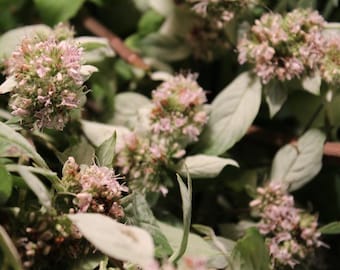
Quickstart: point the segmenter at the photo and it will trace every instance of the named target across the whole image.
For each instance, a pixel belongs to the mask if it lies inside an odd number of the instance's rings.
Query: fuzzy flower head
[[[334,36],[329,38],[328,38],[326,43],[325,50],[325,55],[322,61],[320,71],[321,69],[321,75],[324,80],[328,83],[335,86],[339,84],[340,82],[340,36]]]
[[[86,166],[79,166],[75,161],[73,157],[69,157],[67,161],[65,162],[63,170],[63,179],[64,185],[68,188],[70,192],[75,192],[76,196],[75,203],[79,212],[94,212],[106,214],[115,218],[119,218],[125,215],[120,204],[120,200],[122,196],[122,192],[128,192],[127,188],[118,182],[119,178],[114,172],[113,170],[106,167],[100,167],[96,165]]]
[[[222,28],[229,22],[233,19],[236,14],[244,9],[252,6],[257,3],[257,1],[241,0],[232,1],[228,0],[186,0],[191,5],[191,9],[199,16],[206,19],[210,20],[212,24],[218,28]]]
[[[162,191],[166,194],[167,190],[162,185],[161,181],[162,177],[161,177],[164,167],[167,163],[166,153],[166,149],[163,145],[154,143],[148,139],[139,137],[136,133],[125,134],[125,147],[116,155],[115,164],[122,175],[126,176],[130,188],[134,190],[145,191]]]
[[[317,217],[310,214],[306,213],[301,209],[294,207],[294,200],[293,196],[287,194],[279,184],[271,183],[263,188],[261,187],[257,189],[258,197],[249,203],[251,207],[259,215],[261,219],[258,226],[260,233],[266,237],[266,241],[272,259],[271,262],[272,269],[277,269],[277,267],[288,265],[293,268],[297,264],[303,260],[314,251],[314,249],[324,244],[319,240],[320,234],[317,229]]]
[[[184,147],[189,143],[197,141],[200,133],[208,118],[203,106],[206,101],[206,96],[204,90],[197,84],[195,75],[191,74],[185,76],[181,74],[174,77],[162,83],[157,89],[152,92],[152,99],[154,106],[150,117],[152,125],[152,132],[161,136],[173,137],[178,143],[182,143]]]
[[[255,21],[248,36],[240,40],[238,47],[239,54],[238,58],[240,65],[248,62],[254,65],[254,72],[261,78],[263,83],[266,84],[273,79],[277,79],[281,81],[289,80],[311,74],[317,70],[323,55],[324,39],[321,33],[322,28],[325,22],[323,18],[316,11],[296,9],[288,13],[283,17],[279,14],[269,13],[263,15],[260,19]]]
[[[15,80],[16,84],[12,90],[11,97],[9,105],[13,115],[20,116],[26,126],[40,129],[45,127],[62,130],[69,118],[71,111],[80,108],[82,99],[84,98],[83,85],[89,74],[83,73],[89,66],[82,65],[82,49],[70,38],[63,40],[60,39],[70,35],[72,35],[61,28],[57,27],[56,32],[52,32],[50,36],[37,35],[24,38],[19,46],[6,61],[6,74]]]
[[[212,61],[231,47],[229,36],[226,30],[230,22],[236,17],[243,13],[244,11],[249,10],[259,2],[258,0],[237,0],[233,1],[227,0],[186,0],[191,10],[195,16],[193,25],[187,37],[188,44],[192,49],[194,57],[206,61]]]

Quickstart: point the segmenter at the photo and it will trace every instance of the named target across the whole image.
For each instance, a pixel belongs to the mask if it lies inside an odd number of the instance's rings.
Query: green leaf
[[[211,155],[220,155],[233,146],[238,140],[242,138],[257,115],[261,102],[261,84],[258,78],[252,78],[250,74],[246,72],[239,75],[235,80],[219,93],[212,103],[211,108],[211,112],[208,123],[201,136],[200,142],[195,150],[198,151]]]
[[[82,125],[82,128],[85,135],[90,141],[94,146],[98,147],[113,136],[114,133],[116,133],[116,149],[120,149],[124,144],[124,137],[125,135],[130,133],[130,132],[126,127],[109,125],[90,121],[83,120],[81,121]]]
[[[219,175],[225,166],[229,165],[233,166],[238,167],[238,163],[232,159],[228,159],[215,156],[211,156],[202,154],[197,154],[199,155],[188,156],[181,162],[178,171],[181,175],[185,175],[188,172],[192,178],[214,178]]]
[[[52,30],[48,26],[41,24],[36,24],[38,25],[34,25],[26,26],[22,27],[11,30],[3,34],[0,38],[0,62],[1,62],[6,58],[11,55],[11,54],[21,42],[25,37],[30,37],[36,34],[37,33],[49,34]]]
[[[270,179],[274,182],[278,182],[287,187],[291,191],[297,190],[313,178],[320,170],[322,166],[323,148],[325,140],[325,135],[320,131],[315,129],[307,131],[302,137],[300,137],[296,144],[288,144],[281,148],[276,154],[273,161]]]
[[[52,203],[49,192],[48,191],[44,185],[40,180],[40,179],[33,174],[26,168],[22,166],[18,168],[18,172],[29,187],[38,198],[41,204],[48,209],[52,207]]]
[[[190,231],[191,218],[192,204],[191,206],[192,200],[192,183],[189,174],[187,174],[188,187],[186,186],[180,176],[177,173],[177,179],[180,189],[181,196],[182,200],[183,222],[183,233],[181,242],[179,248],[173,253],[169,259],[169,261],[173,262],[174,263],[176,262],[182,257],[186,250],[188,243],[188,239]]]
[[[7,78],[0,86],[0,94],[4,94],[12,91],[17,84],[17,83],[14,76],[11,76]]]
[[[60,22],[63,22],[70,19],[75,16],[82,6],[86,0],[71,0],[73,1],[65,0],[52,1],[48,0],[34,0],[34,3],[43,20],[48,24],[52,26]]]
[[[340,222],[338,221],[334,222],[332,222],[319,228],[319,231],[323,234],[340,234]]]
[[[96,150],[96,156],[100,165],[100,166],[104,166],[110,168],[112,168],[113,164],[113,161],[115,153],[116,135],[116,133],[114,133],[111,137],[103,142]]]
[[[233,251],[232,257],[232,261],[234,264],[232,269],[239,270],[269,270],[270,261],[269,252],[266,246],[263,238],[260,234],[257,229],[253,228],[248,229],[245,236],[239,240],[237,242]]]
[[[99,250],[108,256],[116,259],[138,264],[146,268],[152,263],[154,254],[154,245],[151,236],[144,230],[134,226],[130,226],[119,223],[110,217],[94,213],[79,213],[72,215],[67,215],[70,219],[78,228],[84,237],[94,245]]]
[[[63,164],[70,156],[74,157],[74,158],[78,164],[92,164],[93,161],[95,156],[95,149],[85,138],[81,138],[80,142],[66,149],[63,153],[58,153],[58,157]]]
[[[183,256],[192,256],[206,258],[209,260],[221,255],[221,252],[212,246],[206,241],[198,235],[193,233],[189,233],[188,241],[188,245],[186,250]],[[158,224],[164,234],[168,240],[173,250],[177,250],[179,249],[183,233],[183,228],[176,227],[166,223],[162,222],[158,222]]]
[[[158,30],[164,20],[164,17],[158,13],[153,10],[149,10],[145,12],[141,18],[138,24],[138,33],[143,36],[156,31]]]
[[[11,196],[13,183],[12,178],[10,174],[3,165],[0,165],[0,206],[6,203],[6,202],[9,198]]]
[[[4,254],[5,262],[9,265],[4,265],[6,266],[10,265],[14,270],[21,270],[23,269],[21,264],[20,257],[11,239],[3,227],[0,224],[0,246],[2,249]]]
[[[151,103],[150,99],[149,99],[143,95],[136,93],[128,92],[123,93],[115,95],[114,108],[114,118],[110,122],[116,125],[130,126],[134,126],[135,122],[137,121],[138,111],[141,108],[145,106],[149,106]]]
[[[139,43],[139,47],[143,52],[146,55],[150,57],[156,58],[163,61],[169,62],[182,60],[186,58],[191,54],[191,50],[189,46],[182,39],[175,36],[171,36],[162,34],[158,32],[152,33],[143,38]]]
[[[83,54],[83,58],[86,64],[87,63],[97,63],[102,61],[107,58],[115,57],[115,53],[111,47],[107,39],[105,38],[96,37],[88,36],[83,36],[75,38],[75,42],[79,43],[80,46],[84,49]]]
[[[268,103],[270,117],[273,117],[281,108],[287,99],[288,93],[287,95],[287,90],[280,81],[273,81],[264,87],[266,98],[267,105]]]
[[[142,194],[134,194],[133,204],[134,210],[134,216],[137,221],[137,225],[142,228],[149,232],[153,239],[156,246],[155,249],[155,256],[158,258],[164,258],[170,256],[173,252],[173,251],[167,239],[160,229],[160,228],[145,198]]]
[[[321,81],[321,76],[318,74],[314,74],[314,76],[312,77],[307,77],[302,80],[302,85],[306,91],[307,91],[315,95],[320,95]]]
[[[49,169],[41,168],[37,167],[27,166],[16,164],[8,164],[4,167],[10,172],[18,172],[19,168],[23,168],[26,169],[32,173],[38,174],[43,176],[47,178],[53,185],[55,189],[59,191],[63,190],[63,189],[60,183],[60,180],[56,173],[52,171]]]
[[[39,155],[31,144],[20,134],[15,131],[4,123],[0,122],[0,141],[3,141],[14,145],[18,147],[25,152],[28,156],[32,158],[37,165],[44,168],[48,168],[48,167],[43,158]]]

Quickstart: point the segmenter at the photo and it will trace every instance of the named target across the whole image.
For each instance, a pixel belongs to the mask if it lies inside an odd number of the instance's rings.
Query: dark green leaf
[[[192,184],[191,179],[189,174],[187,174],[187,180],[188,186],[185,185],[181,177],[177,174],[177,180],[179,184],[182,201],[183,221],[183,233],[181,242],[179,248],[173,253],[169,259],[172,262],[176,262],[182,257],[186,250],[188,244],[188,240],[190,231],[191,218],[192,204],[191,206],[192,200]]]
[[[4,253],[5,265],[6,266],[10,265],[14,270],[21,270],[23,269],[20,261],[20,257],[14,245],[9,236],[3,227],[0,224],[0,246]]]
[[[134,215],[137,221],[137,225],[142,228],[149,232],[153,238],[155,245],[155,256],[159,258],[163,258],[167,257],[171,255],[173,251],[167,239],[160,229],[154,216],[144,196],[140,194],[135,194],[133,202],[134,211]]]
[[[70,19],[75,16],[86,0],[71,0],[73,1],[65,0],[52,1],[48,0],[34,0],[35,5],[43,20],[48,24],[52,26],[60,22],[63,22]]]
[[[319,231],[323,234],[340,234],[340,222],[338,221],[334,222],[333,222],[323,226],[320,229],[319,227]]]
[[[0,206],[4,204],[8,199],[11,195],[13,182],[10,174],[3,165],[0,165]]]
[[[238,265],[231,269],[240,270],[269,270],[270,261],[269,252],[265,244],[264,239],[260,234],[257,229],[253,228],[247,229],[247,231],[245,236],[239,240],[237,242],[232,255],[232,262]]]

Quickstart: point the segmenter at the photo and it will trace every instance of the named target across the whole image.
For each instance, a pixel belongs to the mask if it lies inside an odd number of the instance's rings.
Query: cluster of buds
[[[311,75],[319,68],[320,62],[323,57],[323,51],[325,42],[322,33],[322,29],[325,23],[324,19],[316,11],[297,9],[282,16],[280,14],[268,13],[263,15],[260,19],[255,21],[248,36],[241,39],[238,45],[239,54],[238,58],[240,65],[248,62],[254,65],[255,72],[261,79],[264,84],[267,84],[270,80],[275,79],[282,81],[289,80],[307,75]]]
[[[39,211],[37,212],[30,212],[26,213],[22,224],[18,232],[14,232],[13,237],[15,240],[15,244],[20,254],[24,269],[31,269],[44,268],[43,263],[46,259],[46,255],[50,257],[49,265],[53,259],[56,262],[65,260],[65,256],[79,255],[79,251],[84,247],[78,246],[81,237],[77,229],[72,224],[70,220],[65,216],[54,216],[49,213]],[[13,230],[9,227],[9,231]]]
[[[248,8],[253,5],[257,1],[241,0],[199,0],[186,0],[192,7],[191,7],[194,12],[202,18],[209,19],[211,23],[217,28],[221,29],[229,22],[233,19],[236,13],[245,8]]]
[[[135,133],[128,134],[125,139],[125,146],[116,156],[116,160],[115,165],[120,168],[120,172],[128,178],[130,187],[144,190],[155,191],[159,190],[166,194],[166,188],[160,183],[162,172],[174,159],[182,158],[185,154],[185,149],[187,145],[196,141],[207,121],[208,117],[203,105],[206,100],[205,92],[196,82],[196,76],[192,74],[185,75],[178,75],[167,80],[152,92],[152,108],[149,116],[150,124],[150,129],[148,133],[142,137]]]
[[[197,17],[197,19],[194,24],[188,37],[188,44],[192,47],[194,55],[196,58],[210,61],[230,47],[230,43],[228,40],[228,36],[226,32],[226,27],[235,16],[244,10],[248,9],[258,1],[242,0],[186,0],[192,10]]]
[[[332,85],[338,85],[340,82],[340,36],[338,35],[339,36],[334,36],[327,38],[326,44],[325,47],[325,54],[323,59],[322,60],[320,69],[322,78],[328,83]]]
[[[24,38],[18,47],[6,61],[6,75],[15,80],[15,85],[12,90],[9,106],[13,115],[18,116],[22,119],[24,125],[33,128],[52,128],[61,130],[69,120],[70,113],[76,109],[80,109],[81,103],[85,97],[83,84],[90,74],[95,71],[94,67],[82,64],[82,50],[72,39],[73,31],[62,26],[57,26],[53,32],[48,35],[44,34],[38,34]]]
[[[181,75],[175,76],[164,82],[156,89],[152,93],[152,99],[154,106],[150,116],[152,133],[157,135],[160,137],[171,141],[171,143],[177,142],[184,147],[188,144],[197,141],[203,127],[207,121],[207,113],[203,110],[203,105],[206,101],[206,96],[204,90],[196,83],[196,75],[192,74],[188,74],[187,76]]]
[[[135,133],[125,134],[125,146],[116,156],[115,166],[119,168],[121,174],[125,176],[129,181],[129,186],[132,190],[149,191],[161,191],[166,194],[166,189],[160,183],[162,172],[167,161],[166,156],[166,149],[160,145],[152,142],[149,139],[140,137]]]
[[[97,165],[85,166],[79,166],[75,161],[73,157],[69,157],[65,163],[63,169],[63,182],[69,191],[76,193],[76,197],[74,201],[78,212],[92,212],[101,213],[112,217],[116,219],[123,217],[124,213],[120,204],[120,200],[122,196],[122,192],[128,192],[127,188],[118,182],[119,178],[115,174],[113,170],[106,167],[98,167]]]
[[[293,196],[289,195],[283,190],[280,184],[271,183],[264,188],[260,187],[257,190],[258,197],[249,203],[251,207],[261,218],[259,225],[259,231],[266,237],[266,241],[272,259],[271,262],[272,269],[276,269],[281,266],[288,266],[293,267],[304,259],[309,255],[318,247],[324,245],[319,239],[321,234],[317,229],[317,217],[309,214],[294,206],[294,200]]]

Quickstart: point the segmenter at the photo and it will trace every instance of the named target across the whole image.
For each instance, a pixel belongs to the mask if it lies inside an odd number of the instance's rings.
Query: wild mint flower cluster
[[[293,196],[289,195],[283,190],[280,184],[271,183],[265,187],[261,187],[257,189],[257,198],[249,203],[251,207],[261,218],[259,225],[259,231],[266,237],[266,241],[272,259],[271,262],[272,269],[277,269],[281,266],[290,266],[292,269],[297,264],[303,260],[309,255],[318,247],[324,245],[319,239],[321,234],[317,229],[317,217],[309,214],[294,206],[294,200]]]
[[[205,91],[196,83],[196,76],[192,74],[184,75],[180,74],[164,82],[156,89],[152,93],[152,101],[153,103],[149,118],[151,126],[149,134],[141,136],[135,133],[128,134],[125,139],[126,143],[124,149],[117,154],[115,165],[120,168],[120,172],[128,178],[130,187],[144,190],[166,192],[166,188],[161,184],[162,174],[165,168],[171,165],[173,159],[177,159],[182,158],[185,154],[185,149],[187,145],[196,141],[207,121],[208,117],[203,105],[206,101]]]
[[[128,192],[127,188],[119,183],[118,179],[113,170],[106,167],[98,167],[97,165],[85,166],[79,166],[75,161],[73,157],[69,157],[65,163],[63,169],[63,182],[68,191],[76,193],[76,197],[74,201],[77,212],[90,212],[101,213],[112,217],[118,219],[124,216],[123,209],[120,204],[120,200],[122,196],[122,192]]]
[[[254,65],[254,72],[261,78],[263,83],[266,84],[272,79],[276,79],[281,81],[290,80],[294,78],[299,78],[305,75],[311,75],[319,68],[320,62],[324,55],[323,51],[325,42],[321,32],[325,22],[318,12],[309,10],[296,9],[283,16],[281,14],[269,13],[265,14],[259,19],[255,21],[255,25],[253,25],[249,34],[240,40],[238,47],[239,54],[238,59],[240,65],[248,62]]]
[[[54,32],[49,35],[43,34],[38,34],[24,38],[19,46],[5,62],[6,68],[6,75],[15,80],[15,85],[11,92],[11,96],[9,106],[13,115],[19,116],[27,127],[40,129],[45,128],[50,128],[62,130],[69,119],[70,113],[76,109],[80,109],[81,102],[85,97],[83,84],[90,74],[94,71],[94,67],[82,65],[82,50],[72,39],[73,31],[62,26],[57,26]]]
[[[191,32],[188,36],[188,41],[193,50],[193,53],[196,58],[210,61],[230,47],[230,43],[226,32],[226,28],[232,19],[233,20],[239,14],[255,5],[259,1],[243,0],[238,0],[234,1],[226,0],[186,0],[194,14],[198,15]]]
[[[232,1],[228,0],[186,0],[191,5],[191,9],[198,15],[203,18],[207,18],[216,28],[222,28],[229,22],[233,19],[236,14],[244,9],[254,6],[258,1],[254,0],[255,1],[245,0],[236,0]]]
[[[322,78],[328,83],[335,86],[339,84],[340,82],[340,36],[332,36],[328,38],[327,39],[325,47],[325,54],[323,59],[322,60],[320,69]]]

